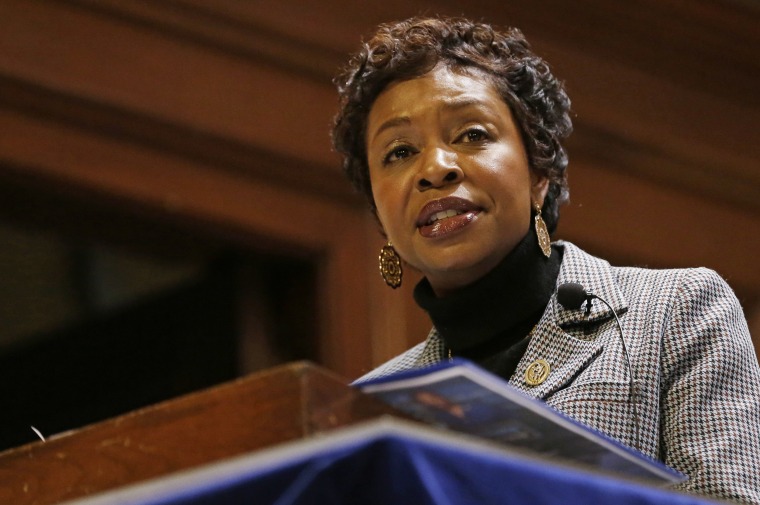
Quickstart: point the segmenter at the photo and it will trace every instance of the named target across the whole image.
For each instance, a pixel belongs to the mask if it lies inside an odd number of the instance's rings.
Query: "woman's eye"
[[[488,139],[488,134],[484,130],[480,129],[470,129],[463,134],[461,138],[462,142],[468,143],[473,142],[478,142]]]
[[[404,146],[400,146],[393,149],[385,156],[384,161],[385,164],[391,163],[408,157],[412,154],[412,150],[408,147]]]

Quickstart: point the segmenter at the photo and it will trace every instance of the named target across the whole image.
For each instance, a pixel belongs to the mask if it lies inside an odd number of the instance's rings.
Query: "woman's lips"
[[[435,221],[433,224],[420,226],[418,229],[420,234],[426,238],[435,238],[443,236],[467,226],[474,220],[479,212],[475,211],[471,211],[463,214],[459,214],[455,216]]]
[[[430,238],[441,237],[467,226],[475,220],[481,209],[471,202],[462,198],[452,197],[448,197],[438,200],[432,201],[425,205],[418,215],[417,224],[419,232],[423,237]]]

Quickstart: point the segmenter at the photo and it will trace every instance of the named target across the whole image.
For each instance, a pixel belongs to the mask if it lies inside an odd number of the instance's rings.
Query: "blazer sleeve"
[[[662,460],[691,477],[682,487],[686,490],[746,503],[760,504],[760,369],[742,310],[733,292],[718,274],[706,269],[685,270],[663,337],[661,380],[661,409]]]

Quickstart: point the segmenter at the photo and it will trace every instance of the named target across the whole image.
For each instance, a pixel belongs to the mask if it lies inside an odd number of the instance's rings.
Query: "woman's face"
[[[366,138],[370,178],[378,216],[386,234],[402,258],[425,275],[438,297],[473,282],[495,267],[527,233],[530,222],[531,201],[542,204],[548,187],[546,179],[532,175],[520,134],[509,109],[489,80],[475,72],[469,75],[438,66],[419,78],[392,83],[378,96],[369,114]]]

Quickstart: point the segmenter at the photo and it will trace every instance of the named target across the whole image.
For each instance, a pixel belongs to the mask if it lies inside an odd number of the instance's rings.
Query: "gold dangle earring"
[[[394,289],[398,288],[402,282],[402,273],[401,259],[392,245],[390,241],[382,248],[379,257],[379,267],[381,275],[387,285]]]
[[[534,206],[536,213],[534,220],[535,230],[538,240],[539,247],[544,255],[548,258],[551,256],[551,241],[546,224],[543,220],[541,206],[535,202]]]

